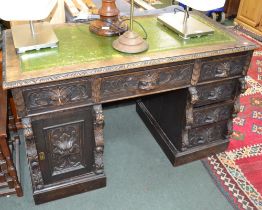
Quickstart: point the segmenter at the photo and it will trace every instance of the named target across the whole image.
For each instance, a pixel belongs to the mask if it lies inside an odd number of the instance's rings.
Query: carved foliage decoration
[[[25,91],[25,95],[27,106],[30,109],[38,109],[44,107],[62,106],[62,105],[83,101],[91,97],[89,85],[86,83],[76,83],[72,84],[68,84],[53,86],[31,90]]]
[[[100,105],[95,105],[93,106],[94,124],[94,128],[95,142],[94,157],[95,161],[94,166],[94,171],[96,174],[100,174],[104,173],[103,155],[104,149],[103,126],[104,128],[104,116],[102,110],[102,106]]]
[[[101,89],[101,96],[105,96],[114,94],[125,93],[129,91],[144,90],[151,90],[165,86],[169,85],[171,86],[186,85],[190,84],[191,77],[193,69],[193,65],[191,64],[175,67],[168,67],[168,70],[163,69],[160,71],[154,70],[156,71],[149,71],[145,74],[135,73],[122,76],[111,77],[107,78],[102,82]],[[171,68],[175,68],[171,70]]]
[[[33,134],[31,122],[30,118],[22,118],[22,122],[24,130],[25,139],[26,145],[26,150],[29,164],[30,168],[31,175],[33,188],[35,190],[39,190],[44,188],[44,184],[41,171],[40,168],[38,156],[36,148],[35,141]]]
[[[82,156],[80,147],[83,140],[82,130],[83,122],[79,122],[71,123],[45,129],[46,131],[51,157],[49,161],[52,168],[52,175],[55,175],[70,171],[76,170],[83,166],[81,165]]]

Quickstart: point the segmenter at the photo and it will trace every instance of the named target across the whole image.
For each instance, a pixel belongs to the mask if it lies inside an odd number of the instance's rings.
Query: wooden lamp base
[[[117,7],[116,8],[115,0],[102,0],[102,5],[98,12],[100,16],[100,19],[92,21],[89,27],[90,31],[96,34],[103,36],[110,36],[119,35],[125,32],[128,28],[126,24],[122,23],[119,19],[119,13],[120,13]]]
[[[113,48],[121,52],[130,53],[137,53],[142,52],[148,49],[148,45],[146,41],[140,36],[136,33],[132,31],[127,31],[116,40],[112,43]]]

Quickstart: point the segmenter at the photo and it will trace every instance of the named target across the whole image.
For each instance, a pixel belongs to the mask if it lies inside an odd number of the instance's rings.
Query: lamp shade
[[[15,21],[36,20],[42,20],[48,17],[52,10],[56,4],[57,0],[0,0],[0,18],[7,21]]]
[[[177,1],[193,9],[201,11],[208,11],[220,8],[224,6],[225,2],[225,0],[179,0]]]

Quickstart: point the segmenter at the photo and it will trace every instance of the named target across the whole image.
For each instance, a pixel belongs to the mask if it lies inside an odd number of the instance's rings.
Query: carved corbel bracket
[[[94,156],[95,161],[94,166],[94,170],[96,174],[100,174],[104,173],[103,155],[104,149],[103,126],[104,128],[104,117],[101,104],[93,106],[94,128],[95,143]]]
[[[188,134],[188,130],[190,129],[186,128],[182,131],[182,144],[181,151],[186,151],[189,145]]]
[[[248,88],[247,83],[245,77],[241,78],[239,78],[240,88],[240,93],[243,93],[241,94],[245,93],[245,92]]]
[[[187,101],[186,112],[186,124],[182,132],[182,142],[181,151],[186,151],[188,147],[189,143],[188,138],[188,130],[192,128],[191,127],[193,124],[193,105],[191,101],[191,99],[190,97]]]
[[[189,87],[189,91],[191,98],[191,103],[194,104],[199,100],[199,98],[197,90],[195,87]]]
[[[39,160],[36,148],[35,141],[33,134],[33,132],[30,118],[22,118],[22,124],[24,129],[24,133],[26,145],[26,149],[29,165],[31,175],[32,179],[32,183],[34,190],[39,190],[44,188],[44,184],[41,171],[40,169]]]
[[[195,64],[194,65],[192,74],[191,83],[192,85],[196,85],[198,81],[200,76],[201,66],[200,60],[196,60]]]
[[[240,99],[241,98],[237,97],[236,101],[235,101],[232,115],[232,118],[235,118],[240,111]]]
[[[242,75],[245,76],[247,75],[247,72],[249,68],[252,56],[253,56],[253,51],[251,52],[249,52],[247,57],[246,58],[243,68],[243,70]]]
[[[17,88],[18,89],[13,89],[12,91],[12,95],[14,99],[16,110],[19,117],[22,117],[26,115],[26,111],[24,99],[22,94],[22,90]]]
[[[231,119],[229,119],[227,123],[227,131],[226,138],[228,138],[229,139],[233,133],[233,120]]]

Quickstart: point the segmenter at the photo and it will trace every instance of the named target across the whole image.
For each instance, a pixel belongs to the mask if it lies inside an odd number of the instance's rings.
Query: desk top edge
[[[183,50],[185,53],[179,55],[175,52],[161,53],[165,56],[153,56],[147,60],[134,60],[129,63],[116,64],[112,65],[106,65],[101,67],[95,68],[88,68],[88,66],[83,65],[78,67],[75,71],[71,71],[64,73],[59,73],[51,75],[29,78],[14,81],[6,79],[6,36],[11,34],[11,30],[6,30],[3,35],[3,88],[8,89],[39,84],[50,82],[59,81],[67,79],[71,79],[86,76],[92,76],[105,73],[116,72],[135,68],[139,68],[154,65],[164,64],[195,59],[199,59],[201,58],[215,56],[235,53],[247,51],[251,51],[259,47],[258,45],[228,30],[223,26],[217,23],[213,22],[214,26],[225,31],[231,36],[238,40],[233,44],[219,44],[212,46],[214,49],[205,48],[201,47],[195,48],[199,50],[193,53],[185,52],[188,50]]]

